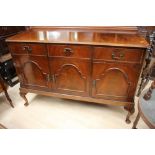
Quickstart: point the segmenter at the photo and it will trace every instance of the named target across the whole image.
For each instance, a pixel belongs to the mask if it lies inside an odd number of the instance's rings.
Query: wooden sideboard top
[[[99,32],[91,31],[87,31],[67,30],[57,30],[45,29],[39,30],[41,29],[36,30],[30,29],[30,30],[23,32],[11,37],[6,40],[8,42],[23,42],[42,43],[57,43],[74,44],[93,45],[98,45],[115,46],[128,47],[147,48],[149,44],[148,43],[145,39],[145,38],[141,36],[138,34],[132,34],[112,33]]]

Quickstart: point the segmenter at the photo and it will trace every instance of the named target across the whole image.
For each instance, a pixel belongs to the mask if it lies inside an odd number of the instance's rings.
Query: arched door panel
[[[133,64],[123,64],[105,63],[93,63],[93,87],[92,96],[97,98],[101,98],[113,100],[128,101],[133,101],[133,97],[136,89],[136,85],[138,81],[139,69],[139,64],[138,67]]]
[[[20,55],[16,55],[15,57],[14,55],[14,60],[16,67],[17,71],[18,69],[18,74],[22,85],[24,85],[30,87],[43,87],[47,88],[48,86],[48,82],[47,77],[49,74],[48,62],[46,56],[32,56]]]
[[[84,60],[74,60],[55,58],[51,58],[50,63],[51,72],[54,76],[55,80],[55,89],[57,92],[70,94],[77,95],[89,96],[89,92],[90,66],[90,61]]]

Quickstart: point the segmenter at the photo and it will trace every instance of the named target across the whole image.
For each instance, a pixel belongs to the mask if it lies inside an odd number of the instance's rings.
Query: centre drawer
[[[143,59],[144,54],[144,50],[143,49],[129,48],[123,48],[107,47],[94,47],[93,55],[93,59],[98,59],[108,61],[121,61],[126,62],[141,63]]]
[[[31,43],[9,43],[9,47],[12,53],[15,54],[22,54],[37,55],[47,55],[46,48],[45,44]]]
[[[87,46],[75,45],[48,45],[48,48],[49,56],[56,57],[68,57],[83,58],[91,58],[91,47]]]

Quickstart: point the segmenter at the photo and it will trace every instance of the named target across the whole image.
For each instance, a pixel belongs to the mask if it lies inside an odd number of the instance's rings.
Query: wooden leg
[[[14,108],[14,106],[11,99],[10,98],[8,94],[7,90],[4,90],[5,95],[11,106],[12,107]]]
[[[14,108],[12,101],[9,96],[7,90],[6,85],[5,85],[3,80],[1,76],[0,77],[0,84],[5,94],[5,95],[11,106],[12,107]]]
[[[134,104],[131,104],[124,107],[124,109],[128,111],[128,113],[125,121],[126,121],[127,124],[130,124],[130,122],[131,124],[130,117],[135,111]]]
[[[133,125],[132,129],[138,129],[136,127],[139,121],[140,117],[140,113],[138,112],[137,116],[133,124]]]
[[[28,101],[26,97],[26,94],[28,94],[24,92],[20,92],[20,96],[25,100],[25,104],[23,105],[28,106],[29,105]]]
[[[141,83],[138,90],[137,96],[138,98],[145,87],[148,83],[149,82],[149,78],[145,78],[147,79],[143,79],[142,78]]]
[[[145,59],[146,62],[142,72],[142,74],[141,78],[142,78],[139,88],[137,95],[137,97],[139,97],[142,91],[145,87],[149,81],[150,77],[149,71],[150,73],[149,69],[150,71],[150,67],[149,67],[151,62],[152,52],[150,51],[153,51],[149,48],[146,50],[148,51],[147,54],[148,54],[147,59]]]

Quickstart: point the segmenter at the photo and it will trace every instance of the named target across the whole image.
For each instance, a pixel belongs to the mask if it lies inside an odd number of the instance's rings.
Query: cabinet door
[[[90,72],[90,60],[80,60],[76,59],[58,58],[54,58],[50,57],[50,65],[51,73],[53,76],[55,85],[54,87],[56,92],[61,93],[76,95],[84,96],[88,96],[89,94],[89,90]]]
[[[47,88],[48,87],[48,83],[49,71],[47,57],[45,56],[37,56],[19,55],[13,55],[13,60],[14,58],[15,65],[20,81],[22,85],[29,87]]]
[[[116,63],[94,62],[93,65],[93,84],[92,93],[93,97],[98,98],[102,98],[111,100],[126,101],[132,102],[134,98],[134,95],[140,72],[141,67],[142,66],[138,64],[134,64]]]

